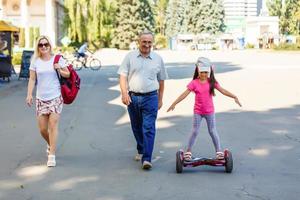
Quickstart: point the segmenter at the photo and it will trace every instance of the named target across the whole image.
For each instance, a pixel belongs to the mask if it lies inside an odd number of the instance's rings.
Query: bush
[[[296,44],[300,45],[300,36],[297,36],[296,40]]]
[[[167,47],[167,40],[166,36],[164,36],[160,34],[159,34],[155,36],[155,48],[158,49],[162,49]]]
[[[13,54],[12,63],[14,65],[21,65],[22,56],[22,52],[18,52]]]
[[[247,49],[252,49],[256,46],[253,44],[247,43],[245,47]]]
[[[294,44],[286,43],[282,43],[274,47],[274,50],[300,50],[300,44]]]
[[[213,44],[215,45],[212,45],[212,50],[219,50],[219,46],[217,44]]]
[[[56,47],[52,50],[56,53],[58,52],[65,53],[67,52],[68,53],[73,53],[75,51],[75,47],[70,46],[66,47],[62,46],[64,47]]]

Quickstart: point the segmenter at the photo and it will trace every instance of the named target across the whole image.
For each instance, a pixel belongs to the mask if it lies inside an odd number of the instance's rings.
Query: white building
[[[274,44],[278,45],[279,41],[279,18],[276,16],[272,17],[268,16],[265,17],[262,16],[258,17],[251,17],[247,18],[247,22],[246,23],[247,25],[245,37],[246,39],[246,43],[250,44],[254,44],[256,48],[270,48],[269,44],[270,45]]]
[[[58,41],[62,36],[62,27],[64,10],[63,5],[63,0],[0,0],[0,19],[11,22],[15,25],[21,27],[25,28],[25,47],[29,47],[29,27],[39,27],[41,35],[45,35],[49,36],[53,44],[56,45]]]
[[[223,3],[224,1],[225,18],[236,17],[237,17],[244,16],[242,17],[251,16],[257,16],[258,14],[258,10],[257,6],[258,0],[224,0]]]
[[[224,0],[223,3],[224,5],[225,17],[224,21],[226,26],[226,31],[227,33],[238,34],[240,35],[241,33],[245,32],[245,20],[247,17],[254,16],[258,16],[258,8],[258,0]]]
[[[231,48],[242,48],[243,45],[249,44],[253,45],[257,48],[268,48],[271,46],[268,44],[278,44],[279,32],[279,21],[278,17],[272,17],[268,16],[268,10],[266,4],[266,0],[224,0],[226,34],[222,35],[221,38],[222,43],[225,44]]]

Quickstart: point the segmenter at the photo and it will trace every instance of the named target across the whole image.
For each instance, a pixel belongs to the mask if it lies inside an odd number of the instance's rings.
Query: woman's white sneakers
[[[50,152],[50,147],[47,143],[47,149],[46,150],[48,156]]]
[[[56,165],[55,155],[48,155],[48,159],[47,164],[48,167],[55,167]]]

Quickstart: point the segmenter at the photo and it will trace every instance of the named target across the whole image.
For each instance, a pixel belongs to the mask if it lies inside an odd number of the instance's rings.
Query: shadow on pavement
[[[140,164],[133,161],[133,157],[136,152],[134,140],[129,123],[117,123],[127,112],[124,107],[112,103],[120,94],[118,87],[117,67],[103,68],[98,72],[87,70],[79,72],[82,79],[82,86],[79,97],[72,106],[65,106],[60,127],[60,135],[58,149],[58,167],[49,170],[44,165],[46,156],[41,153],[45,147],[42,143],[37,131],[33,110],[30,111],[30,120],[23,124],[17,124],[25,115],[11,115],[7,121],[0,115],[2,129],[8,134],[1,134],[1,147],[7,142],[11,142],[7,149],[1,148],[1,152],[8,151],[9,173],[0,178],[0,199],[75,199],[120,199],[125,200],[144,199],[171,199],[170,193],[178,199],[184,199],[188,193],[188,199],[199,198],[198,189],[205,195],[211,195],[211,191],[218,185],[222,185],[221,192],[213,195],[221,199],[225,195],[230,199],[240,199],[246,192],[250,197],[252,193],[261,199],[282,199],[293,192],[297,191],[298,183],[300,176],[298,172],[300,149],[299,125],[300,119],[300,105],[285,108],[273,109],[261,112],[248,111],[242,112],[234,110],[216,114],[217,127],[223,147],[229,148],[232,152],[234,157],[234,172],[230,175],[222,173],[223,169],[206,167],[202,168],[184,169],[183,175],[177,175],[175,171],[175,154],[178,149],[185,147],[191,129],[192,117],[192,105],[190,116],[180,116],[176,114],[176,110],[170,113],[169,117],[158,118],[158,124],[163,121],[167,125],[159,127],[157,132],[155,149],[153,157],[154,168],[148,174],[140,169]],[[194,151],[197,156],[214,156],[213,146],[206,129],[206,123],[203,121],[200,133],[194,146]],[[168,67],[170,78],[178,79],[191,77],[194,67],[178,63],[178,67]],[[223,63],[224,69],[221,73],[241,69]],[[199,179],[206,184],[201,184],[201,188],[190,187],[190,184],[199,183]],[[26,85],[19,93],[23,105]],[[183,70],[178,77],[173,70]],[[273,189],[270,193],[266,188],[262,185],[267,185]],[[136,189],[142,184],[147,191]],[[21,161],[14,161],[18,152]],[[16,127],[11,130],[11,123],[16,123]],[[21,113],[23,106],[16,105]],[[20,140],[13,142],[12,135]],[[27,130],[25,138],[21,130]],[[0,105],[1,110],[9,104]],[[290,184],[280,184],[286,182]]]
[[[169,77],[169,79],[179,79],[192,78],[194,73],[195,67],[195,63],[165,63]],[[213,62],[213,63],[215,66],[215,70],[216,74],[220,73],[224,73],[238,70],[242,69],[242,68],[236,65],[230,64],[232,63],[222,62]]]

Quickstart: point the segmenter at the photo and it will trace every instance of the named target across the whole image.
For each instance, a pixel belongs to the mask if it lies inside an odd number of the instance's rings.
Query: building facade
[[[226,33],[221,37],[221,43],[227,45],[222,45],[230,49],[235,48],[243,48],[246,44],[253,45],[257,48],[270,48],[269,43],[278,44],[279,32],[279,22],[278,17],[272,17],[268,16],[268,10],[266,4],[266,0],[224,0],[225,20],[226,29]]]
[[[258,14],[258,0],[225,0],[223,1],[224,3],[225,17],[227,18],[241,16],[245,17],[248,16],[257,16]]]
[[[64,13],[63,0],[0,0],[0,18],[7,21],[11,22],[15,25],[25,29],[25,47],[29,47],[30,27],[39,28],[40,35],[45,35],[49,36],[53,44],[57,45],[63,34],[62,26]]]

